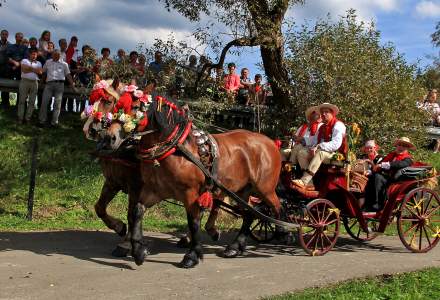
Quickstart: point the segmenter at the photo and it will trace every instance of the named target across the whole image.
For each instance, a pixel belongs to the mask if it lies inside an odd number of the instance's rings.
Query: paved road
[[[256,299],[262,296],[272,295],[313,286],[319,286],[351,278],[408,271],[431,266],[440,266],[440,246],[427,254],[413,254],[406,251],[400,243],[398,237],[380,237],[366,245],[360,245],[347,238],[343,238],[335,250],[322,257],[306,257],[300,248],[277,245],[266,245],[252,246],[246,257],[231,259],[220,258],[216,254],[231,236],[227,236],[218,244],[209,242],[205,249],[205,259],[197,268],[189,270],[180,269],[175,266],[182,258],[184,251],[175,247],[176,237],[167,234],[149,233],[147,239],[152,253],[143,266],[137,267],[131,259],[114,259],[109,254],[119,239],[115,234],[108,232],[74,231],[56,232],[8,233],[0,233],[0,299],[201,299]]]

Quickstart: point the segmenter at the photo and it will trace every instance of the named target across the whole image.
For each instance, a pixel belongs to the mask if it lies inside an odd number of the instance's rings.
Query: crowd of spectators
[[[167,72],[174,74],[172,87],[167,91],[169,96],[174,99],[179,98],[181,88],[189,78],[194,79],[208,61],[205,56],[200,56],[199,61],[195,55],[190,55],[187,64],[180,65],[177,61],[170,59],[165,62],[162,53],[157,50],[154,54],[154,61],[148,64],[145,55],[132,51],[127,55],[125,49],[119,49],[112,59],[110,48],[105,47],[101,49],[99,58],[92,46],[84,45],[79,49],[78,44],[79,40],[76,36],[72,36],[68,43],[66,38],[60,38],[56,44],[51,39],[51,31],[44,30],[38,39],[34,37],[25,38],[22,32],[15,33],[15,43],[8,42],[9,34],[8,30],[2,30],[0,41],[0,78],[12,79],[20,81],[17,99],[17,123],[30,123],[35,107],[39,109],[39,125],[57,127],[60,113],[67,105],[67,111],[73,111],[73,99],[68,99],[63,96],[65,85],[91,87],[98,76],[102,79],[113,77],[115,70],[109,71],[113,65],[123,65],[134,72],[130,82],[145,87],[147,80],[147,74],[157,77],[159,73]],[[222,68],[216,69],[211,81],[215,83],[219,90],[226,94],[230,102],[245,105],[265,104],[267,92],[260,74],[256,74],[253,82],[250,78],[249,70],[245,67],[241,71],[241,76],[235,73],[236,67],[234,63],[229,63],[227,75]],[[1,106],[5,108],[10,107],[9,92],[1,91]],[[53,102],[53,111],[51,121],[47,124],[49,108]],[[39,91],[39,83],[44,83],[44,89]],[[177,71],[177,66],[181,67],[182,72]]]

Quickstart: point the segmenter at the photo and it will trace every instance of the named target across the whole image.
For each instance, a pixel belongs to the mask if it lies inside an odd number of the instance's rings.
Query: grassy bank
[[[436,300],[440,299],[440,268],[432,268],[426,270],[396,275],[384,275],[372,278],[355,280],[351,280],[343,283],[323,288],[315,288],[307,289],[301,292],[288,294],[267,298],[264,300],[355,300],[359,299],[366,300],[376,300],[399,299],[403,300],[428,299]]]

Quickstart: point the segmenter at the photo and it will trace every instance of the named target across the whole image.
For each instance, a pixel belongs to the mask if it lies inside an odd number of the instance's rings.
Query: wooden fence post
[[[38,138],[34,137],[32,141],[31,161],[30,178],[30,179],[27,208],[27,220],[31,221],[32,219],[33,213],[34,195],[36,176],[37,163],[38,147]]]

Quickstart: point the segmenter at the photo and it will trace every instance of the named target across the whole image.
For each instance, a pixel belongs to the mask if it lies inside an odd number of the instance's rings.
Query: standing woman
[[[48,48],[49,47],[48,44],[51,40],[51,35],[50,31],[46,30],[44,30],[39,40],[39,45],[38,49],[40,53],[41,56],[42,54],[45,58],[47,56]]]

